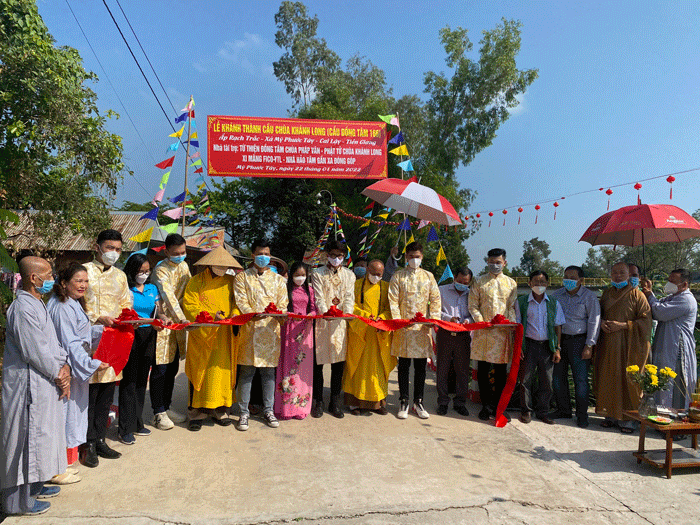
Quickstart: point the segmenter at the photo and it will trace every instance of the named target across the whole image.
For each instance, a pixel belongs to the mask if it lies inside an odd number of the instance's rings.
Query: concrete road
[[[165,432],[153,429],[152,436],[139,438],[135,446],[112,443],[124,456],[118,460],[103,460],[96,469],[80,468],[83,481],[63,488],[61,495],[53,500],[50,512],[39,518],[7,518],[5,524],[25,523],[99,525],[307,523],[311,524],[516,524],[696,524],[700,522],[700,469],[677,470],[669,481],[657,468],[637,464],[631,453],[638,445],[638,432],[630,436],[598,426],[600,420],[592,415],[590,429],[579,429],[571,419],[551,427],[536,420],[525,426],[516,419],[503,430],[477,419],[478,406],[468,405],[472,415],[465,418],[450,410],[447,416],[437,416],[434,377],[429,371],[426,405],[432,417],[423,421],[411,414],[407,420],[397,420],[396,371],[391,379],[390,415],[346,416],[341,421],[327,414],[320,419],[283,421],[279,429],[268,429],[260,419],[253,418],[247,433],[217,426],[209,420],[198,434],[187,431],[185,424]],[[178,376],[176,409],[185,412],[186,377]],[[647,448],[663,448],[663,441],[656,434],[647,437]]]

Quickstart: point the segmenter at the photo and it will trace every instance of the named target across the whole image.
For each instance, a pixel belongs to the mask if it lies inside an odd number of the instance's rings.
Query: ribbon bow
[[[122,321],[133,320],[137,320],[140,318],[138,314],[132,309],[126,308],[124,308],[116,320],[117,322]]]
[[[345,317],[346,315],[334,305],[332,305],[327,312],[323,314],[323,317],[335,317],[333,318],[341,317]]]
[[[195,322],[198,323],[212,323],[215,321],[214,320],[209,312],[205,311],[201,311],[196,317]]]
[[[277,308],[275,304],[271,302],[268,305],[265,309],[263,313],[268,314],[281,314],[284,312],[282,312]]]
[[[416,312],[416,313],[413,318],[410,319],[411,322],[427,322],[430,320],[426,318],[422,312]]]

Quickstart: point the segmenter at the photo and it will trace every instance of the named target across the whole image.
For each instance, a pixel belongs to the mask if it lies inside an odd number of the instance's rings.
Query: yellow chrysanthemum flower
[[[651,385],[654,386],[658,386],[659,380],[658,381],[658,376],[654,374],[652,374],[651,377]]]
[[[647,364],[646,366],[645,364],[645,370],[653,374],[656,374],[658,370],[656,365],[651,364]]]
[[[673,370],[669,369],[667,372],[668,376],[674,379],[678,376],[677,375]]]
[[[626,370],[628,372],[634,373],[639,372],[639,367],[636,365],[631,365],[627,367]]]

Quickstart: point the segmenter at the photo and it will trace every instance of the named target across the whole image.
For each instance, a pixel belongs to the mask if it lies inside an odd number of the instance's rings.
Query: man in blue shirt
[[[562,307],[567,321],[562,327],[562,360],[554,366],[552,383],[557,409],[550,417],[554,418],[572,418],[571,398],[568,377],[568,369],[571,368],[574,383],[577,423],[580,428],[588,427],[589,383],[589,371],[593,347],[598,339],[600,328],[600,304],[595,292],[582,286],[584,275],[582,268],[575,266],[568,266],[564,272],[563,287],[552,294]]]

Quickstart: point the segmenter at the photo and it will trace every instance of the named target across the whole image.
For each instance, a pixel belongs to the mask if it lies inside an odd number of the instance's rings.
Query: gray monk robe
[[[659,299],[652,294],[648,298],[652,313],[652,317],[659,322],[655,334],[652,353],[652,362],[659,368],[669,367],[675,371],[678,375],[672,388],[659,392],[657,401],[663,406],[678,408],[688,408],[690,400],[690,393],[694,393],[697,383],[697,359],[695,347],[694,331],[697,315],[698,304],[690,290],[685,291]]]
[[[63,473],[67,469],[66,440],[63,401],[59,400],[60,391],[55,382],[61,368],[68,360],[67,351],[59,344],[53,323],[43,302],[21,289],[7,312],[6,342],[3,357],[2,402],[2,449],[0,456],[1,487],[3,491],[3,506],[9,505],[8,499],[25,485],[47,482],[55,475]],[[21,508],[6,508],[6,512],[27,512],[33,503],[28,491],[21,490]]]

